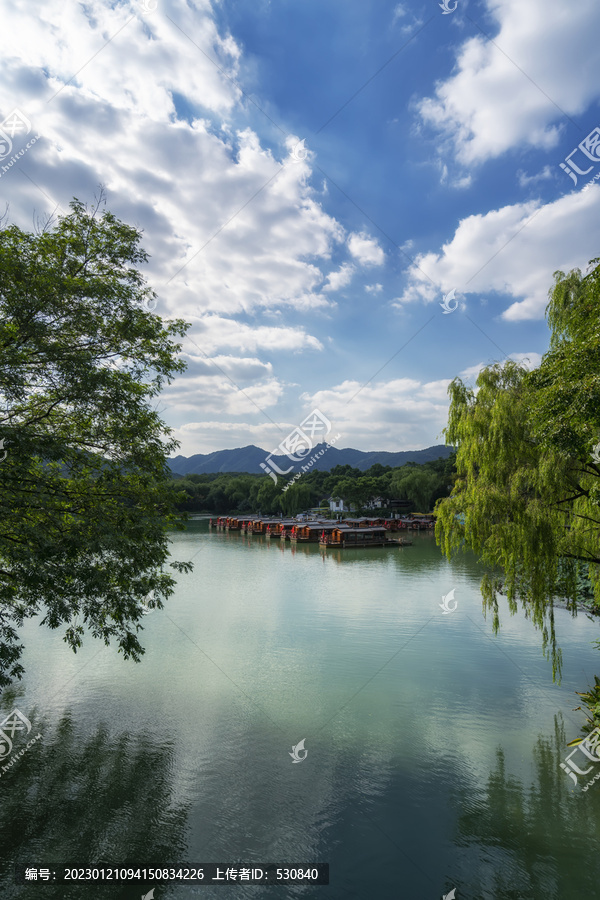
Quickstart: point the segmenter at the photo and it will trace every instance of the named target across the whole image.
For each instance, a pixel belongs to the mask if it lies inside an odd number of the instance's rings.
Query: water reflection
[[[600,789],[583,794],[572,793],[572,784],[559,767],[565,756],[566,738],[562,717],[556,715],[554,735],[550,738],[539,736],[534,749],[535,781],[528,785],[508,772],[504,752],[498,749],[495,765],[482,792],[475,794],[463,789],[458,795],[458,846],[464,848],[462,865],[469,898],[496,898],[504,900],[563,900],[567,898],[590,898],[598,896],[598,871],[600,843]]]
[[[0,784],[0,889],[3,900],[95,896],[127,900],[142,893],[137,884],[68,886],[35,883],[14,885],[14,866],[16,862],[47,867],[57,863],[84,866],[91,863],[112,865],[130,862],[166,865],[168,860],[180,862],[186,857],[184,836],[188,811],[187,804],[173,801],[172,779],[173,746],[158,746],[149,731],[113,733],[104,723],[87,733],[74,727],[70,714],[66,712],[54,730],[32,713],[33,734],[42,733],[42,738],[3,775]]]

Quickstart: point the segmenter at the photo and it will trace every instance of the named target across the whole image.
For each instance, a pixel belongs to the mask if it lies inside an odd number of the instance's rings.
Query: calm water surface
[[[31,621],[24,627],[26,679],[2,699],[3,716],[16,705],[44,736],[0,780],[1,898],[139,898],[150,886],[14,886],[14,860],[34,865],[145,862],[156,865],[208,862],[230,865],[330,863],[330,886],[158,886],[154,899],[210,897],[435,900],[456,887],[456,900],[491,898],[592,898],[600,896],[600,781],[583,794],[558,767],[583,720],[574,696],[600,671],[597,623],[557,611],[557,628],[565,660],[562,685],[552,685],[550,664],[542,657],[540,636],[522,614],[505,616],[498,638],[481,614],[480,571],[470,556],[448,564],[429,535],[415,536],[412,548],[332,552],[210,530],[200,519],[173,537],[172,558],[194,561],[194,573],[178,575],[178,589],[166,608],[144,617],[146,655],[139,665],[124,662],[114,649],[91,641],[75,656],[59,636]],[[308,756],[294,765],[289,751],[304,738]],[[457,610],[444,615],[439,603],[454,588]]]

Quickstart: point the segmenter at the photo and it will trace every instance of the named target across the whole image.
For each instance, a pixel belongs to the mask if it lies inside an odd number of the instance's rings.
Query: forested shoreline
[[[383,501],[380,509],[389,509],[385,501],[398,500],[411,502],[405,509],[421,512],[431,512],[439,498],[448,496],[455,481],[455,454],[446,459],[442,458],[422,464],[408,463],[398,468],[376,464],[365,472],[347,465],[334,467],[331,471],[312,471],[302,475],[300,479],[283,492],[287,480],[281,479],[278,486],[267,476],[242,473],[189,474],[185,476],[173,476],[170,487],[177,495],[177,507],[180,511],[219,514],[232,512],[294,515],[306,509],[317,507],[331,497],[342,498],[358,511],[365,509],[379,497]]]

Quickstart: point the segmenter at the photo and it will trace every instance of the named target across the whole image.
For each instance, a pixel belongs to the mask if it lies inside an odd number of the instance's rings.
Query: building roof
[[[370,527],[350,528],[338,528],[334,529],[344,531],[344,533],[354,533],[358,534],[371,533],[375,532],[378,533],[386,533],[386,528],[383,526],[368,526]]]
[[[307,524],[302,526],[303,529],[319,530],[320,531],[337,529],[341,527],[345,530],[347,530],[347,526],[344,525],[340,526],[340,523],[334,523],[329,522],[325,523],[316,523]]]

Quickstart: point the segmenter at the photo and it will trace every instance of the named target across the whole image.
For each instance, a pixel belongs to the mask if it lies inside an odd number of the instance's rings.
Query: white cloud
[[[600,7],[596,0],[580,0],[575,4],[556,0],[487,0],[488,11],[497,26],[489,30],[494,42],[479,34],[466,40],[458,50],[456,72],[437,85],[434,96],[422,100],[418,107],[422,120],[445,133],[454,142],[459,161],[465,164],[478,163],[497,156],[516,146],[523,145],[547,150],[557,145],[565,122],[564,113],[574,117],[585,111],[600,95],[597,73],[600,66]]]
[[[257,424],[245,418],[235,421],[224,422],[214,419],[194,420],[174,429],[174,435],[181,443],[181,447],[178,451],[181,455],[189,456],[195,453],[209,453],[217,450],[238,448],[253,444],[265,450],[266,454],[273,451],[298,424],[298,422],[270,422],[265,416],[263,421]]]
[[[32,213],[50,212],[58,202],[63,213],[74,193],[84,201],[92,198],[99,184],[106,185],[109,209],[118,217],[143,228],[143,245],[152,256],[146,274],[161,298],[157,312],[191,318],[198,308],[227,315],[259,309],[270,310],[292,306],[307,309],[325,308],[332,303],[316,291],[326,276],[334,247],[344,241],[345,229],[323,210],[310,185],[310,154],[303,160],[292,155],[299,138],[289,134],[279,153],[265,149],[253,129],[236,125],[247,102],[238,88],[219,70],[236,79],[241,52],[231,35],[219,32],[208,0],[170,11],[177,27],[164,14],[140,15],[140,3],[66,7],[57,0],[48,0],[41,12],[21,0],[14,0],[4,9],[0,45],[3,62],[0,85],[9,112],[14,105],[23,110],[42,137],[25,157],[31,182],[12,171],[2,178],[3,197],[9,202],[12,220],[28,228]],[[186,117],[178,118],[174,97]]]
[[[448,380],[423,383],[411,378],[400,378],[384,382],[372,382],[364,386],[359,382],[348,380],[327,390],[322,390],[312,394],[302,394],[301,398],[308,407],[317,407],[329,418],[335,431],[341,432],[343,439],[338,442],[338,446],[369,450],[374,448],[392,451],[421,448],[432,444],[431,435],[440,433],[446,423],[449,400],[447,394]]]
[[[400,19],[405,20],[405,23],[398,28],[401,34],[407,34],[414,30],[421,25],[423,20],[411,14],[410,17],[410,21],[406,21],[406,17],[409,15],[409,11],[404,4],[400,3],[396,5],[393,11],[391,27],[396,26]]]
[[[380,293],[383,289],[382,285],[378,283],[373,284],[365,286],[365,291],[369,293],[376,293],[374,294]]]
[[[346,263],[341,265],[340,269],[330,273],[327,277],[327,284],[323,287],[323,291],[329,292],[338,290],[348,285],[352,279],[355,269],[355,268],[352,264]]]
[[[532,370],[540,366],[542,357],[539,353],[532,351],[528,353],[513,353],[509,355],[508,359],[512,360],[522,365],[528,370]],[[463,381],[470,382],[474,387],[477,378],[482,369],[486,367],[489,363],[481,362],[477,364],[466,368],[458,374]]]
[[[396,5],[393,11],[393,23],[397,20],[406,16],[407,15],[407,11],[403,4],[400,3]]]
[[[255,357],[238,357],[222,355],[204,355],[200,350],[194,353],[196,348],[192,347],[191,352],[182,353],[187,365],[186,375],[193,377],[213,377],[219,373],[224,374],[236,382],[241,383],[267,377],[273,377],[273,367],[270,362],[264,362]]]
[[[367,266],[384,264],[385,254],[375,239],[371,238],[368,234],[361,232],[350,234],[348,241],[348,248],[352,256],[356,258],[361,265]]]
[[[413,378],[398,378],[387,381],[372,382],[364,386],[359,382],[348,380],[324,390],[300,395],[303,411],[298,411],[297,422],[272,422],[250,423],[247,417],[253,406],[241,393],[237,401],[229,399],[233,394],[228,384],[216,381],[209,401],[204,398],[206,386],[202,384],[202,399],[194,410],[210,415],[224,402],[228,402],[243,421],[225,422],[200,417],[174,430],[182,445],[181,454],[186,455],[196,452],[207,453],[217,449],[239,447],[252,443],[272,451],[311,409],[317,408],[330,419],[334,433],[340,432],[342,436],[336,446],[368,450],[374,449],[392,451],[418,449],[444,442],[442,431],[447,422],[449,379],[421,382]],[[254,392],[253,399],[261,399],[265,411],[271,407],[271,392],[276,396],[278,385],[266,383]],[[510,358],[521,362],[530,368],[539,365],[541,357],[536,352],[511,354]],[[482,362],[460,371],[460,377],[474,386],[477,375],[486,364]],[[181,404],[190,403],[190,396],[182,392],[180,400]]]
[[[546,181],[551,179],[556,172],[551,167],[547,165],[539,172],[529,177],[524,171],[520,170],[517,173],[518,182],[521,187],[526,187],[532,184],[536,184],[541,181]]]
[[[164,389],[159,402],[167,407],[172,421],[199,416],[257,416],[261,411],[265,411],[275,406],[283,396],[285,385],[274,377],[248,384],[240,383],[227,374],[227,367],[215,366],[211,370],[213,374],[190,375],[184,379],[178,379]]]
[[[528,353],[512,353],[509,358],[519,363],[529,370],[532,370],[539,367],[543,357],[538,353],[533,351]]]
[[[441,252],[420,254],[408,271],[409,279],[403,295],[395,303],[396,307],[414,301],[431,302],[453,288],[465,295],[492,292],[509,295],[515,301],[501,313],[504,318],[511,321],[543,318],[548,300],[547,293],[553,282],[552,275],[558,269],[565,271],[578,267],[585,270],[589,261],[598,254],[597,228],[600,187],[594,184],[587,192],[575,191],[552,203],[542,205],[537,201],[509,206],[483,214],[469,216],[460,222],[451,241],[444,245]]]
[[[226,347],[233,348],[240,352],[255,352],[261,348],[276,352],[298,352],[306,350],[322,350],[323,346],[317,338],[307,333],[302,327],[256,326],[240,322],[234,319],[215,315],[205,315],[194,321],[194,326],[188,333],[188,339],[192,346],[186,344],[186,348],[192,355],[194,344],[198,345],[206,354],[211,355],[220,348]]]
[[[225,422],[212,419],[192,421],[174,429],[174,437],[182,444],[176,453],[185,456],[189,456],[199,453],[205,454],[224,449],[232,449],[244,447],[253,444],[264,449],[266,453],[273,449],[285,436],[288,432],[284,431],[280,433],[276,428],[269,423],[263,424],[255,424],[246,420]]]

